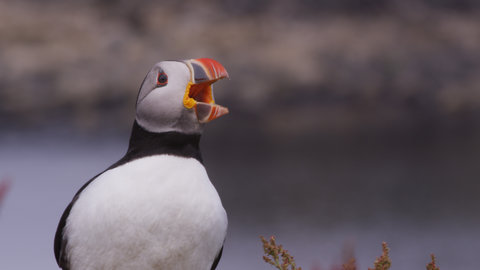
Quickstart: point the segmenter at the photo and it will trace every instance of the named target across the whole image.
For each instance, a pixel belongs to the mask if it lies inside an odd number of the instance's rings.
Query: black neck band
[[[195,158],[202,163],[202,159],[199,146],[201,134],[185,134],[178,132],[168,132],[156,133],[148,131],[143,128],[135,121],[133,126],[128,149],[124,157],[112,166],[111,168],[119,166],[133,160],[143,157],[155,155],[166,154],[183,157]]]

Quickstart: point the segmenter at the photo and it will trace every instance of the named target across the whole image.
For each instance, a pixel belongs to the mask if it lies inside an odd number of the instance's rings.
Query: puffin
[[[199,143],[205,124],[227,113],[229,109],[215,103],[212,88],[213,83],[228,76],[226,69],[217,61],[206,58],[178,61],[163,61],[155,64],[143,80],[136,101],[136,113],[126,154],[119,160],[84,184],[69,203],[60,219],[54,241],[54,252],[58,266],[64,270],[136,269],[145,270],[215,270],[221,257],[227,230],[227,215],[217,191],[210,181],[203,163]]]

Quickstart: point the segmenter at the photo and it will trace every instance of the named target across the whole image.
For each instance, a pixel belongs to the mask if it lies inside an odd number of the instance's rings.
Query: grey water
[[[441,269],[478,269],[477,257],[480,253],[480,238],[478,216],[477,185],[467,185],[460,178],[476,178],[477,160],[469,161],[477,152],[452,155],[433,151],[394,151],[389,149],[388,153],[396,153],[387,158],[378,150],[369,151],[369,155],[357,154],[363,152],[342,150],[334,151],[297,153],[291,149],[285,153],[272,151],[255,155],[244,149],[229,148],[225,143],[217,141],[214,131],[205,137],[202,145],[206,167],[221,196],[229,216],[229,232],[225,245],[224,253],[218,269],[232,270],[249,269],[274,269],[262,261],[263,253],[259,236],[275,235],[278,242],[286,247],[303,269],[327,269],[342,262],[342,249],[352,247],[360,269],[372,268],[374,259],[381,255],[381,242],[386,241],[391,249],[392,269],[424,269],[431,253],[435,253]],[[112,136],[88,137],[52,134],[17,133],[2,134],[0,142],[0,178],[9,178],[12,186],[0,207],[0,269],[57,269],[53,253],[53,239],[58,221],[65,207],[81,185],[121,157],[126,150],[128,133]],[[450,184],[445,184],[446,178],[459,176]],[[262,149],[261,145],[251,142],[250,148]],[[450,163],[464,159],[461,166],[454,166]],[[473,176],[464,176],[469,170]]]

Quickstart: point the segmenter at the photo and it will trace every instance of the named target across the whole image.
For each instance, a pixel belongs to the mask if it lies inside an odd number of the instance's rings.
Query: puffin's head
[[[162,132],[175,131],[190,134],[197,134],[202,132],[203,124],[228,113],[228,109],[219,105],[215,104],[212,89],[212,84],[220,79],[227,78],[228,74],[225,68],[215,60],[206,58],[201,58],[181,61],[163,61],[156,64],[147,74],[140,88],[136,105],[136,119],[139,125],[151,132]]]

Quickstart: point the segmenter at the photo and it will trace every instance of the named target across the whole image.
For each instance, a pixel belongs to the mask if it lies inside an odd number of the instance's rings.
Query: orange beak
[[[221,79],[228,78],[228,74],[225,68],[215,60],[207,58],[200,58],[198,59],[192,59],[183,61],[189,68],[191,75],[191,79],[186,89],[183,101],[185,107],[189,109],[194,108],[199,122],[205,123],[217,118],[228,113],[228,109],[215,103],[213,93],[212,84]]]

